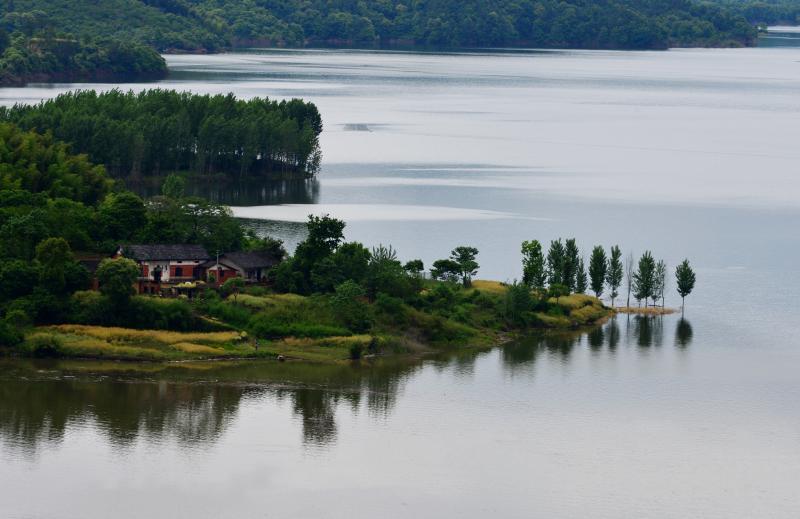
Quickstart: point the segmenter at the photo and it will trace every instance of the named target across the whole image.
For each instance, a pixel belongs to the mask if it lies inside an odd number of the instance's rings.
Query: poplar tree
[[[626,282],[627,294],[627,299],[626,306],[630,308],[630,299],[632,290],[633,282],[634,257],[633,253],[629,253],[625,261]]]
[[[575,238],[565,240],[565,248],[562,280],[563,278],[563,284],[569,288],[571,292],[575,291],[576,285],[576,279],[578,270],[579,256],[579,250]]]
[[[547,276],[549,286],[558,285],[565,285],[563,277],[564,263],[564,257],[565,253],[564,246],[561,239],[551,241],[547,257]]]
[[[581,257],[578,261],[578,265],[576,275],[576,293],[580,293],[582,294],[586,292],[588,284],[588,281],[585,267],[583,258]]]
[[[661,299],[662,304],[661,305],[663,309],[664,305],[665,293],[666,288],[667,266],[664,260],[659,260],[656,266],[655,273],[655,285],[653,297],[654,307],[657,303],[657,299]]]
[[[592,290],[598,298],[602,295],[608,268],[608,261],[603,247],[598,245],[593,248],[590,260],[589,271],[590,285]]]
[[[637,270],[633,276],[633,283],[634,295],[637,300],[644,300],[646,308],[648,305],[648,298],[652,297],[656,286],[655,276],[656,264],[650,251],[646,251],[639,260]]]
[[[684,309],[684,301],[686,296],[690,295],[695,285],[696,279],[695,274],[689,263],[688,259],[685,259],[676,269],[677,290],[682,299],[682,314]]]
[[[613,308],[615,298],[619,295],[618,291],[623,279],[623,267],[621,259],[622,254],[620,248],[615,245],[611,247],[611,253],[606,274],[606,281],[610,289],[611,305]]]
[[[547,278],[546,266],[541,244],[538,240],[523,241],[521,251],[523,255],[523,283],[530,288],[538,290],[544,290],[546,284]]]

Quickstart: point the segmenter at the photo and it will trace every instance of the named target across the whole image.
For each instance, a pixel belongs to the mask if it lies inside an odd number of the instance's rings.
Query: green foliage
[[[547,256],[547,273],[548,283],[551,287],[555,285],[565,285],[564,278],[565,250],[561,239],[551,241]]]
[[[135,294],[134,285],[140,273],[138,265],[133,261],[127,258],[109,259],[102,260],[95,274],[98,280],[101,293],[109,298],[110,303],[117,308],[122,308],[127,307],[131,297]]]
[[[523,278],[522,282],[529,287],[539,291],[544,290],[547,280],[547,273],[545,260],[541,243],[536,239],[531,241],[523,241],[521,249],[523,257]]]
[[[403,267],[405,271],[411,275],[419,277],[425,269],[423,261],[419,259],[415,259],[407,262]]]
[[[0,123],[0,189],[9,190],[23,190],[33,193],[43,193],[52,198],[62,197],[88,204],[94,204],[104,197],[111,187],[111,182],[106,177],[102,167],[92,165],[85,157],[69,154],[67,146],[63,143],[55,141],[52,135],[42,135],[29,131],[23,131],[9,124]]]
[[[696,280],[696,276],[687,259],[680,263],[676,269],[677,290],[682,299],[691,294],[695,286]]]
[[[36,105],[20,105],[0,109],[0,121],[11,122],[24,129],[52,132],[55,138],[70,143],[75,152],[87,154],[92,161],[104,164],[111,175],[117,177],[159,176],[171,171],[185,171],[202,175],[305,177],[316,174],[320,153],[318,138],[322,130],[321,117],[315,105],[298,100],[276,101],[259,98],[239,101],[232,94],[211,96],[157,89],[135,93],[116,90],[100,93],[93,91],[77,91],[64,94]]]
[[[602,246],[597,245],[593,248],[590,259],[589,270],[590,286],[592,290],[598,298],[602,295],[608,272],[609,263],[605,251]],[[620,266],[620,274],[621,272],[621,264]]]
[[[664,48],[669,45],[721,45],[750,43],[756,34],[742,15],[765,21],[791,17],[794,12],[789,0],[778,0],[778,7],[747,0],[740,5],[730,0],[716,0],[718,5],[690,0],[609,0],[601,2],[582,0],[442,0],[434,2],[410,2],[402,0],[351,2],[319,0],[257,1],[222,0],[103,0],[14,0],[4,20],[8,28],[29,34],[51,26],[60,31],[146,43],[160,50],[213,51],[226,46],[300,46],[304,44],[387,45],[396,42],[453,47],[510,46],[565,48]],[[759,13],[775,12],[770,18]]]
[[[585,293],[588,287],[588,282],[586,270],[583,258],[581,257],[578,261],[577,269],[576,274],[576,279],[575,292],[579,294]]]
[[[611,247],[611,255],[608,262],[608,266],[606,274],[606,282],[609,286],[612,306],[613,308],[615,298],[619,295],[618,291],[623,279],[623,264],[621,259],[622,255],[620,248],[616,245]]]
[[[365,300],[366,293],[363,287],[353,281],[349,280],[336,287],[336,291],[331,300],[331,304],[332,310],[338,321],[351,330],[357,333],[363,332],[369,330],[372,325],[372,320],[369,307]]]
[[[458,281],[460,273],[460,267],[459,263],[451,259],[443,259],[434,261],[432,268],[430,270],[432,279],[436,279],[450,282],[454,282]]]
[[[527,283],[517,283],[516,279],[508,288],[504,298],[503,311],[506,320],[510,323],[517,326],[522,326],[527,324],[529,320],[529,312],[533,310],[534,303],[531,295],[530,288]]]
[[[71,36],[55,36],[49,31],[36,31],[35,35],[23,35],[19,33],[11,40],[6,37],[0,53],[0,85],[21,84],[31,81],[108,81],[154,79],[165,77],[167,72],[166,62],[155,50],[140,43],[115,39],[93,40],[79,40]],[[6,15],[5,21],[14,20],[13,16]]]
[[[48,238],[39,243],[36,247],[36,260],[40,266],[39,270],[40,284],[52,292],[58,294],[62,293],[66,287],[66,273],[69,264],[74,263],[72,252],[67,241],[62,238]]]
[[[571,292],[575,291],[579,264],[579,251],[575,238],[565,240],[564,254],[564,258],[562,266],[562,283],[569,288]]]
[[[343,328],[319,324],[298,322],[286,323],[264,314],[257,314],[252,317],[249,322],[247,328],[252,335],[256,337],[268,339],[274,339],[286,337],[309,338],[317,338],[341,336],[348,336],[352,335],[347,329]]]
[[[646,251],[639,260],[637,269],[633,276],[633,283],[634,297],[639,301],[644,300],[647,306],[647,299],[654,296],[656,285],[655,273],[656,269],[656,263],[650,251]]]
[[[166,177],[161,187],[162,195],[173,200],[179,200],[185,196],[186,179],[179,175],[172,173]]]

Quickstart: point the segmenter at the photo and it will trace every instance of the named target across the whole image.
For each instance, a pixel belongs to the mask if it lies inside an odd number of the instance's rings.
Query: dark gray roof
[[[238,267],[245,270],[271,267],[275,265],[279,262],[275,257],[267,253],[254,251],[248,252],[241,251],[237,252],[230,252],[220,255],[220,263],[230,266]],[[216,264],[216,259],[211,259],[202,266],[211,267]]]
[[[204,247],[200,245],[184,244],[159,244],[155,245],[127,245],[123,247],[123,255],[132,259],[143,261],[168,260],[209,260],[210,256]]]

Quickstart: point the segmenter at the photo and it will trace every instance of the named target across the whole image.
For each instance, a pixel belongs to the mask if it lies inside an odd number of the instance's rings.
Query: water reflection
[[[307,445],[327,446],[337,442],[337,409],[349,408],[354,415],[366,410],[373,419],[384,419],[390,415],[407,380],[420,370],[432,368],[440,372],[449,370],[458,378],[474,378],[477,361],[493,353],[462,350],[457,353],[426,361],[382,362],[359,365],[326,366],[269,362],[205,363],[173,365],[146,365],[68,361],[0,360],[0,442],[24,453],[34,454],[42,444],[61,443],[71,427],[89,426],[99,430],[111,445],[125,449],[142,437],[151,442],[174,441],[190,449],[217,441],[236,419],[244,400],[259,405],[287,401],[298,420],[302,442]],[[530,372],[542,355],[563,365],[573,362],[576,354],[587,350],[592,356],[615,354],[624,332],[629,344],[644,350],[664,344],[665,317],[625,316],[586,332],[547,332],[508,344],[498,351],[504,368],[513,372]],[[682,350],[692,342],[693,328],[686,319],[677,320],[674,344]]]
[[[691,324],[683,316],[678,321],[676,328],[675,335],[675,344],[683,348],[687,347],[691,343],[693,335],[693,330]]]
[[[372,417],[381,417],[390,414],[404,381],[421,366],[408,363],[365,366],[323,366],[266,362],[169,365],[129,365],[97,362],[0,360],[0,442],[32,455],[41,445],[63,442],[70,427],[87,424],[99,430],[111,444],[123,449],[142,437],[153,442],[176,441],[182,445],[194,448],[217,440],[236,418],[242,402],[248,399],[257,402],[289,400],[294,414],[300,418],[303,441],[308,444],[325,445],[336,440],[335,413],[339,406],[349,406],[356,414],[364,405]]]
[[[534,335],[507,345],[500,352],[506,369],[516,372],[519,368],[532,366],[543,352],[564,362],[569,362],[573,353],[584,343],[594,356],[605,351],[609,354],[615,354],[623,336],[620,326],[623,326],[626,343],[644,351],[654,347],[661,347],[665,341],[665,329],[664,322],[673,318],[666,316],[653,316],[627,315],[623,317],[615,317],[604,324],[588,331],[566,332],[550,332]],[[685,318],[680,318],[677,322],[674,344],[684,349],[692,343],[692,327]]]
[[[319,183],[316,179],[304,180],[268,180],[256,179],[240,181],[221,179],[202,180],[194,179],[187,182],[186,195],[201,197],[211,201],[227,205],[238,206],[250,206],[284,204],[314,204],[319,202]],[[145,198],[161,194],[162,178],[154,178],[134,183],[128,182],[127,186],[141,196]]]

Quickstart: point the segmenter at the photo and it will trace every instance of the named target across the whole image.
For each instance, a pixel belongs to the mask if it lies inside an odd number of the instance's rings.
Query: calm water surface
[[[162,86],[202,92],[233,92],[241,96],[303,97],[317,102],[325,120],[323,172],[315,182],[192,189],[231,204],[258,229],[285,237],[290,244],[302,238],[302,221],[309,212],[328,212],[348,220],[347,238],[395,245],[403,259],[422,257],[428,264],[461,243],[477,245],[483,277],[506,280],[520,276],[518,247],[522,239],[575,236],[583,246],[616,243],[638,253],[648,248],[672,266],[688,255],[698,270],[698,289],[688,300],[686,318],[620,318],[591,333],[533,338],[498,349],[410,363],[331,367],[263,363],[130,366],[122,364],[2,362],[0,370],[0,516],[5,517],[362,517],[799,517],[800,464],[800,345],[799,204],[800,50],[774,41],[760,49],[653,52],[510,52],[443,54],[329,51],[268,51],[216,56],[170,56],[173,74]],[[84,84],[0,90],[0,103],[35,101]],[[668,304],[679,304],[672,284]]]

